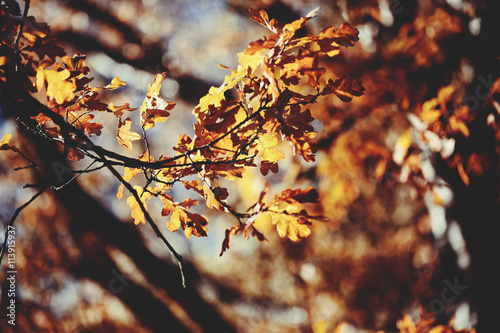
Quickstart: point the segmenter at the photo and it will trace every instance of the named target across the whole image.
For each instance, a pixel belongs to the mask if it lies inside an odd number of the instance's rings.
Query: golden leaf
[[[134,218],[134,222],[136,225],[140,223],[146,224],[145,223],[145,217],[143,212],[139,204],[133,195],[132,195],[127,198],[127,203],[130,207],[132,211],[132,218]],[[134,186],[134,188],[143,204],[145,209],[147,209],[146,202],[146,200],[150,199],[152,195],[148,192],[144,191],[142,187],[140,186]]]
[[[278,233],[282,238],[287,237],[293,241],[297,241],[300,239],[308,237],[310,235],[311,231],[308,226],[309,225],[299,223],[301,220],[294,216],[288,215],[289,211],[287,210],[297,210],[295,206],[290,206],[283,212],[272,212],[270,211],[263,214],[270,214],[272,218],[272,223],[276,225]]]
[[[126,167],[124,168],[125,172],[123,178],[126,182],[130,181],[135,175],[141,172],[141,169],[131,168]],[[117,194],[117,198],[119,199],[123,198],[123,189],[124,185],[122,183],[119,187]]]
[[[230,89],[236,86],[236,84],[247,75],[243,72],[232,71],[231,75],[226,76],[224,83],[219,87],[210,87],[208,94],[201,98],[199,103],[192,112],[195,114],[202,112],[207,112],[210,106],[221,107],[221,101],[225,99],[224,93]]]
[[[278,166],[277,161],[285,158],[284,154],[280,151],[272,148],[278,144],[278,140],[277,138],[266,133],[260,137],[257,141],[257,149],[261,158],[261,174],[266,175],[270,169],[275,174],[278,170]]]
[[[7,147],[12,135],[10,133],[6,135],[5,135],[0,142],[0,150],[4,150],[9,149],[5,147]]]
[[[174,109],[175,103],[173,102],[166,101],[159,96],[159,92],[161,87],[161,83],[166,75],[166,71],[164,73],[156,75],[154,79],[152,84],[148,86],[148,91],[146,96],[140,109],[141,115],[141,125],[145,129],[153,128],[156,122],[161,122],[166,120],[170,114],[168,110]]]
[[[130,118],[126,118],[124,122],[119,121],[118,132],[116,137],[120,145],[124,147],[128,150],[132,150],[132,141],[138,140],[142,138],[141,137],[138,133],[131,131],[130,130],[130,129],[132,122]]]
[[[47,84],[47,89],[46,93],[49,99],[55,99],[57,104],[61,104],[67,101],[71,101],[74,97],[74,92],[76,89],[76,84],[72,81],[67,81],[71,74],[69,70],[65,69],[60,71],[50,70],[42,68],[37,69],[36,87],[39,92],[45,81]]]
[[[227,190],[223,188],[217,187],[213,189],[212,189],[206,184],[204,184],[203,187],[204,196],[206,200],[206,203],[207,207],[211,209],[214,208],[220,211],[224,211],[224,205],[220,202],[227,197]]]
[[[126,86],[126,82],[120,80],[120,79],[117,75],[112,81],[112,82],[104,87],[105,88],[109,90],[113,90],[118,88],[122,86]]]

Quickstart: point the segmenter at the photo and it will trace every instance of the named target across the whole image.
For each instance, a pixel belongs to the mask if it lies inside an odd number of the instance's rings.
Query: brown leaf
[[[363,95],[365,90],[361,83],[361,81],[357,80],[350,81],[343,77],[342,78],[338,78],[335,82],[330,79],[325,87],[321,93],[323,95],[325,95],[333,93],[339,97],[342,101],[346,102],[350,102],[354,96],[358,96],[358,97]]]

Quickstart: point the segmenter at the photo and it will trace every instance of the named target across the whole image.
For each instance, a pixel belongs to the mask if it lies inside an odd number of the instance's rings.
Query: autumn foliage
[[[116,77],[109,84],[102,87],[91,87],[84,55],[63,56],[61,64],[54,57],[62,55],[62,50],[39,51],[37,62],[29,56],[31,42],[39,41],[43,46],[48,44],[46,32],[22,32],[26,45],[22,45],[19,55],[27,60],[27,67],[32,68],[34,84],[27,82],[27,88],[34,92],[45,90],[47,97],[47,109],[34,118],[53,140],[61,140],[67,149],[68,159],[91,158],[109,168],[120,166],[126,167],[117,196],[122,199],[124,185],[130,192],[127,202],[131,209],[135,224],[154,223],[147,215],[147,201],[153,198],[161,200],[164,205],[161,214],[169,217],[166,227],[172,232],[182,229],[187,237],[207,237],[209,221],[205,216],[190,212],[190,208],[197,205],[199,201],[189,198],[177,202],[169,192],[176,183],[204,198],[207,208],[232,213],[240,224],[227,231],[221,254],[228,248],[230,235],[243,231],[262,240],[266,238],[252,224],[261,213],[271,215],[280,235],[295,240],[309,236],[311,220],[325,220],[322,216],[310,216],[300,205],[306,202],[318,202],[318,194],[314,189],[286,190],[271,202],[265,203],[265,191],[249,213],[236,213],[226,202],[228,189],[211,185],[221,178],[232,180],[240,178],[247,168],[260,165],[260,172],[265,175],[278,172],[278,161],[284,159],[284,154],[276,148],[279,140],[287,141],[292,145],[294,152],[302,156],[306,162],[314,161],[316,149],[313,140],[316,134],[310,123],[314,120],[307,106],[322,96],[334,94],[346,103],[365,92],[359,81],[350,81],[345,78],[324,78],[325,69],[318,66],[318,57],[324,54],[330,57],[338,55],[341,46],[353,46],[358,39],[358,32],[348,24],[327,28],[317,36],[296,37],[296,32],[317,14],[315,10],[299,20],[286,25],[279,31],[275,20],[270,21],[265,11],[253,11],[251,18],[269,29],[274,34],[250,44],[246,50],[238,55],[240,65],[234,70],[221,66],[231,72],[220,87],[212,87],[193,112],[197,121],[194,125],[195,137],[180,133],[175,156],[156,155],[147,148],[136,160],[95,147],[90,138],[101,134],[102,124],[93,121],[93,112],[106,112],[118,117],[117,140],[127,150],[131,150],[134,141],[146,140],[146,131],[159,123],[167,121],[176,104],[159,96],[162,81],[167,73],[157,74],[148,88],[147,94],[140,108],[140,117],[134,116],[135,109],[126,104],[119,106],[99,101],[100,91],[117,89],[127,84]],[[145,185],[131,187],[128,183],[137,174],[144,174]],[[304,94],[304,87],[293,89],[302,80],[307,81],[312,93]],[[135,118],[139,120],[143,135],[130,130]],[[225,94],[234,88],[239,95],[228,99]],[[199,179],[186,180],[191,175]]]
[[[414,266],[423,269],[419,278],[396,277],[397,283],[413,286],[411,292],[428,295],[423,284],[430,283],[435,253],[430,250],[430,222],[416,212],[417,222],[411,226],[402,215],[383,210],[385,194],[392,197],[391,188],[408,185],[414,188],[413,200],[423,200],[421,207],[443,209],[451,204],[442,179],[430,165],[436,159],[460,180],[460,188],[466,188],[485,173],[488,156],[459,145],[473,136],[471,127],[477,116],[466,104],[457,102],[462,91],[456,84],[441,85],[433,96],[421,91],[405,95],[403,87],[383,85],[390,80],[382,69],[372,75],[353,77],[335,61],[344,50],[357,45],[360,31],[348,23],[327,27],[315,34],[307,31],[308,23],[320,13],[318,8],[294,21],[281,25],[264,10],[250,10],[251,19],[268,30],[267,36],[252,42],[238,56],[238,67],[218,66],[228,74],[220,86],[210,88],[193,109],[193,133],[176,132],[169,119],[176,111],[176,103],[161,96],[161,88],[169,72],[156,73],[140,106],[134,107],[133,102],[115,103],[109,99],[126,84],[118,75],[102,87],[94,84],[85,54],[69,56],[50,34],[49,27],[20,12],[14,0],[1,3],[0,89],[6,105],[19,105],[28,110],[16,119],[19,124],[42,139],[53,142],[68,161],[68,165],[55,161],[49,165],[52,181],[26,185],[38,190],[37,196],[47,190],[61,190],[81,175],[107,169],[119,185],[116,197],[126,202],[134,223],[149,225],[177,260],[184,284],[183,258],[169,241],[166,232],[182,232],[186,238],[211,236],[208,210],[231,216],[234,223],[225,230],[219,256],[228,251],[238,235],[267,242],[272,232],[295,245],[317,232],[329,235],[329,228],[338,228],[352,217],[351,207],[364,204],[369,233],[384,236],[372,241],[378,247],[402,253],[393,266],[404,265],[407,250]],[[399,37],[383,51],[385,58],[396,59],[412,54],[412,66],[425,68],[444,56],[439,52],[439,39],[461,31],[458,22],[444,11],[436,10],[431,17],[400,28]],[[286,183],[272,189],[269,180],[288,159],[293,158],[295,163],[314,164],[313,170],[328,177],[301,187]],[[459,332],[449,323],[436,322],[432,314],[421,308],[418,316],[400,315],[397,326],[398,332]],[[230,204],[240,194],[231,192],[230,182],[237,182],[254,169],[269,181],[247,208]],[[0,149],[16,156],[27,165],[12,165],[20,170],[41,168],[9,133],[1,133]],[[161,127],[179,139],[174,147],[152,147],[147,136],[155,128]],[[406,115],[402,117],[381,106],[368,109],[389,95]],[[373,305],[402,306],[398,293],[380,300],[377,295],[369,298]],[[371,254],[367,250],[359,259],[368,264],[374,258],[391,267],[384,249]],[[95,139],[106,131],[113,131],[121,148],[117,150]],[[495,99],[500,91],[498,80],[491,88],[484,104],[500,109]],[[486,125],[494,131],[497,146],[500,139],[499,116],[492,113]],[[308,248],[313,256],[326,258],[334,245],[324,241],[325,251]],[[337,263],[356,279],[366,273],[352,273],[351,261],[344,258]],[[349,282],[332,280],[330,288],[350,289]],[[327,332],[327,324],[316,320],[313,332]],[[405,234],[384,223],[391,219],[398,220]],[[80,170],[71,166],[80,161],[87,161],[87,168]],[[437,38],[426,44],[429,33],[431,26]],[[318,122],[328,135],[318,138]],[[346,296],[350,305],[360,300]],[[400,127],[395,131],[388,130],[395,122]],[[361,322],[368,319],[352,315]],[[160,214],[161,222],[151,217]],[[318,150],[323,154],[317,164]],[[335,332],[343,332],[340,325]]]

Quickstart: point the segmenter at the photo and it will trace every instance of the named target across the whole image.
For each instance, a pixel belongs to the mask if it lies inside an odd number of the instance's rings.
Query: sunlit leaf
[[[65,102],[73,100],[76,87],[75,82],[66,80],[71,76],[70,71],[65,69],[60,71],[50,70],[51,69],[38,68],[37,71],[37,75],[36,86],[39,91],[45,82],[47,86],[46,94],[49,99],[54,99],[58,104],[62,104]]]
[[[120,77],[116,76],[118,77],[113,78],[112,82],[104,87],[105,88],[109,90],[113,90],[118,88],[122,86],[126,86],[126,82],[120,80]]]
[[[146,224],[145,223],[145,217],[143,212],[139,204],[133,195],[132,195],[127,198],[127,203],[130,207],[132,211],[132,218],[134,218],[134,222],[136,225],[140,223]],[[142,190],[144,189],[140,186],[135,186],[133,187],[137,194],[138,194],[141,201],[145,208],[147,209],[146,202],[147,199],[148,201],[151,197],[151,194],[149,192]]]
[[[141,137],[138,133],[131,131],[130,132],[131,123],[132,125],[132,121],[129,117],[122,122],[119,119],[118,131],[117,136],[116,136],[119,143],[121,145],[127,149],[127,150],[131,150],[132,148],[132,141],[138,140],[142,138]]]

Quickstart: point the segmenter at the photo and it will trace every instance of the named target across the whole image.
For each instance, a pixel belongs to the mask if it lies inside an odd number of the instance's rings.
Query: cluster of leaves
[[[465,157],[455,151],[455,147],[457,139],[467,139],[470,134],[469,124],[474,120],[475,115],[470,110],[468,106],[456,102],[456,90],[454,86],[450,85],[440,89],[436,97],[427,101],[412,114],[407,115],[412,126],[402,133],[396,145],[393,158],[396,163],[402,166],[401,171],[401,181],[405,182],[410,179],[417,185],[432,185],[433,177],[428,175],[422,168],[422,161],[429,158],[431,154],[437,154],[452,167],[456,169],[464,184],[469,186],[471,174],[477,177],[483,173],[482,158],[479,153],[473,152]],[[491,125],[495,124],[493,119]]]
[[[229,247],[230,236],[243,231],[246,236],[250,232],[261,241],[266,237],[254,227],[253,222],[261,215],[271,216],[280,236],[296,240],[309,236],[311,220],[324,220],[323,216],[309,215],[301,204],[318,202],[318,193],[312,188],[293,190],[287,189],[266,203],[267,188],[261,193],[259,201],[244,213],[238,213],[227,203],[228,193],[226,188],[212,185],[219,179],[233,180],[241,177],[246,168],[260,166],[260,172],[265,175],[278,172],[278,162],[286,156],[276,148],[281,140],[288,143],[307,162],[314,161],[316,149],[313,140],[316,134],[311,123],[314,119],[307,107],[321,96],[335,95],[346,103],[365,92],[359,81],[351,81],[345,78],[324,78],[325,69],[318,66],[320,58],[337,56],[341,46],[353,46],[358,39],[358,31],[348,24],[327,28],[317,35],[309,34],[302,37],[298,33],[316,13],[317,9],[280,29],[275,20],[269,20],[266,11],[251,11],[251,18],[271,31],[271,35],[249,44],[248,48],[239,55],[239,66],[235,70],[219,65],[230,72],[221,87],[212,87],[195,108],[194,137],[179,135],[175,156],[154,156],[146,137],[147,130],[168,119],[175,104],[160,97],[160,88],[166,73],[156,75],[140,108],[141,135],[130,130],[138,117],[124,115],[135,110],[128,103],[119,106],[102,102],[99,95],[102,91],[116,89],[127,84],[117,77],[104,87],[91,87],[90,69],[85,65],[85,55],[66,56],[48,35],[48,27],[43,25],[40,31],[20,29],[19,50],[13,46],[16,42],[5,37],[1,46],[13,48],[11,53],[22,58],[17,63],[22,70],[17,74],[26,79],[23,84],[31,92],[46,91],[47,105],[35,118],[39,133],[63,146],[69,160],[79,160],[86,157],[102,165],[93,169],[108,168],[121,183],[116,197],[122,198],[124,186],[131,194],[127,199],[136,224],[147,222],[157,230],[147,210],[147,201],[154,197],[160,199],[163,204],[162,215],[169,218],[166,226],[170,231],[183,230],[187,238],[207,236],[208,219],[204,216],[190,211],[199,201],[189,198],[179,202],[172,197],[171,190],[176,183],[204,198],[208,208],[231,213],[240,223],[227,231],[221,254]],[[89,137],[101,135],[103,125],[93,121],[95,112],[111,113],[118,118],[117,141],[127,150],[131,150],[134,141],[143,141],[147,149],[137,158],[131,158],[95,145]],[[18,29],[8,12],[2,10],[2,18],[11,23],[8,35]],[[129,183],[133,177],[142,173],[145,179],[144,186],[133,186]],[[123,166],[126,172],[120,177],[114,166]],[[38,27],[33,18],[27,18],[31,28]],[[2,140],[2,150],[9,147],[7,137]]]

